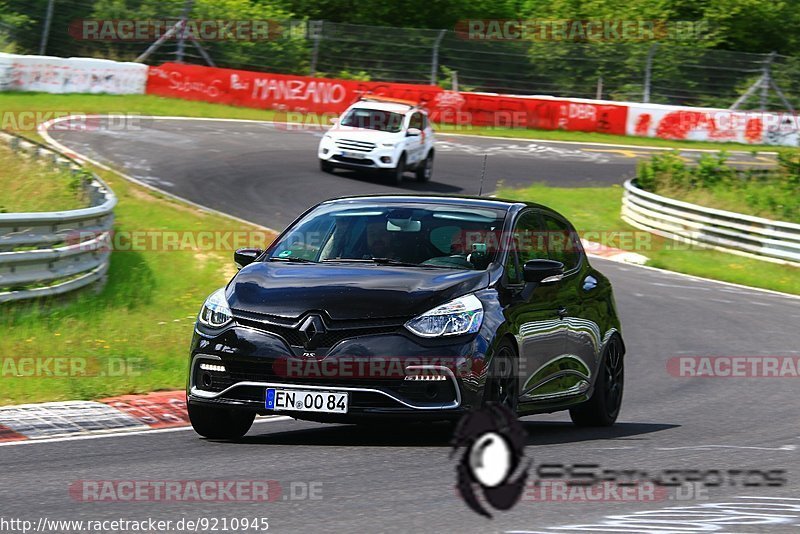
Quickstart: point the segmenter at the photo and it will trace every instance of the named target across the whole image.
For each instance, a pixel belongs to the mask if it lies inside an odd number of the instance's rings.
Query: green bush
[[[655,155],[649,160],[639,162],[637,172],[637,184],[644,190],[711,207],[791,222],[800,222],[800,154],[791,152],[779,152],[777,168],[771,170],[737,169],[727,163],[728,155],[723,151],[718,153],[702,155],[696,163],[688,163],[676,152]]]

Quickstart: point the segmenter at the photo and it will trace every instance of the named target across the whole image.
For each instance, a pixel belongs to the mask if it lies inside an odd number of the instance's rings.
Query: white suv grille
[[[365,152],[369,152],[376,148],[376,144],[369,142],[345,139],[336,140],[336,145],[339,149],[352,151]]]

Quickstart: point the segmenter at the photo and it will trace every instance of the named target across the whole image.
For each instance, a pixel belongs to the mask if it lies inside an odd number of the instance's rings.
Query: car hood
[[[431,268],[431,269],[395,266],[339,264],[292,264],[272,262],[256,262],[242,269],[229,284],[226,294],[230,307],[234,310],[293,318],[297,318],[310,311],[324,311],[332,320],[345,320],[402,317],[413,317],[449,300],[486,287],[489,279],[488,272]]]
[[[400,132],[394,133],[371,129],[359,128],[344,126],[338,126],[328,131],[334,139],[349,139],[359,141],[376,143],[389,142],[394,142],[403,137]]]

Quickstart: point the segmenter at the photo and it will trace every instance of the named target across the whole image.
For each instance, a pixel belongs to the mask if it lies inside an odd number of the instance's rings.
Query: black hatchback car
[[[624,347],[610,282],[590,265],[572,225],[559,214],[541,205],[485,198],[404,195],[352,197],[326,201],[306,211],[265,250],[240,249],[234,255],[240,269],[227,286],[210,295],[200,311],[192,341],[187,398],[190,420],[198,434],[213,438],[237,438],[248,432],[256,414],[280,414],[302,419],[331,422],[370,422],[400,419],[454,419],[489,402],[502,403],[520,416],[568,409],[575,424],[596,426],[613,425],[620,410],[624,377]]]

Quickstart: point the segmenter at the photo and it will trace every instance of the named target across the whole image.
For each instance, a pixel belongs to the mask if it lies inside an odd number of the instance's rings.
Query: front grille
[[[332,158],[333,160],[341,162],[355,165],[368,166],[375,166],[375,162],[371,159],[367,158],[353,158],[347,157],[340,155],[334,155]]]
[[[302,346],[303,338],[298,329],[288,327],[270,324],[265,322],[236,316],[235,320],[237,324],[275,335],[283,339],[288,344],[294,346]]]
[[[369,152],[373,150],[377,145],[371,142],[362,141],[346,139],[341,139],[336,141],[336,145],[339,149],[344,150],[356,151],[361,152]]]
[[[234,316],[237,324],[248,327],[280,337],[290,346],[312,348],[331,348],[343,340],[375,335],[397,333],[402,326],[396,322],[364,321],[324,321],[326,326],[326,332],[317,335],[311,343],[306,343],[306,338],[298,328],[302,320],[291,326],[284,324],[276,324],[274,320],[257,318],[252,314],[245,315],[237,312]]]

